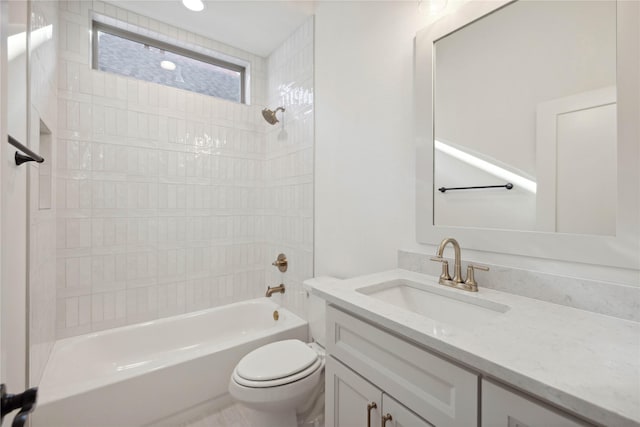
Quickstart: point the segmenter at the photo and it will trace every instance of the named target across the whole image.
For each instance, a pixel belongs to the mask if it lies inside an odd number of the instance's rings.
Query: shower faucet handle
[[[272,264],[272,265],[277,267],[278,268],[280,272],[286,272],[288,267],[288,262],[285,254],[281,253],[282,254],[279,254],[276,260]]]

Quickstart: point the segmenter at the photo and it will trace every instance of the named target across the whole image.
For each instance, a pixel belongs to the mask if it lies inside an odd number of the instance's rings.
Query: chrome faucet
[[[273,287],[269,287],[269,285],[265,295],[266,297],[270,297],[275,293],[285,293],[285,288],[284,284],[280,284],[280,285]]]
[[[488,272],[489,268],[485,266],[469,264],[467,268],[467,276],[466,280],[462,280],[461,265],[461,253],[459,243],[453,238],[446,238],[441,241],[438,249],[436,257],[432,257],[431,260],[442,263],[442,271],[439,280],[440,284],[465,290],[472,292],[478,292],[478,287],[474,275],[474,268]],[[451,278],[448,267],[448,261],[442,257],[445,248],[450,242],[454,249],[454,277]]]

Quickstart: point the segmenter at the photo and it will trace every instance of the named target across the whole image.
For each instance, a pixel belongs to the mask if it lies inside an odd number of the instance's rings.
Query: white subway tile
[[[127,131],[126,135],[129,137],[136,138],[138,137],[138,115],[139,114],[134,111],[129,110],[128,112],[127,110]]]
[[[78,316],[79,314],[78,297],[71,297],[65,299],[65,327],[69,328],[72,327],[78,326],[79,322]]]
[[[92,120],[92,128],[94,137],[99,137],[106,133],[106,128],[105,130],[106,122],[106,114],[105,107],[98,105],[94,105],[93,107],[91,116]]]
[[[64,288],[66,285],[66,258],[58,258],[56,261],[56,288]]]
[[[126,316],[126,291],[117,291],[115,299],[115,319],[124,319]]]
[[[80,66],[77,62],[69,61],[65,62],[66,66],[64,71],[66,72],[65,78],[64,89],[74,92],[78,92],[80,89]]]
[[[81,41],[81,34],[82,30],[79,25],[74,22],[66,21],[64,25],[63,32],[66,28],[66,49],[70,52],[77,54],[82,53],[82,48],[85,46],[81,46],[80,39]]]
[[[91,243],[91,220],[87,219],[66,219],[66,248],[81,248],[90,247]]]
[[[112,93],[107,91],[106,82],[106,75],[108,74],[98,71],[91,71],[92,87],[92,91],[93,95],[102,97],[105,96],[112,96]]]
[[[93,93],[93,81],[92,70],[87,66],[83,64],[79,69],[79,89],[80,93],[92,95]]]
[[[78,304],[78,321],[79,325],[88,325],[91,321],[91,296],[87,295],[88,296],[83,296],[79,297]]]
[[[66,186],[65,190],[66,194],[66,202],[64,207],[68,209],[79,209],[79,180],[66,180]]]
[[[80,110],[79,103],[75,101],[67,100],[66,103],[66,122],[64,128],[71,131],[80,131]]]
[[[101,322],[105,320],[104,311],[105,302],[104,301],[104,294],[93,294],[91,297],[91,321],[95,323]]]

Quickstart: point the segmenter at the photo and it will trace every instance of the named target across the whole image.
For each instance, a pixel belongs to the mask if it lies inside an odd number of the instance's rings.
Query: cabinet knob
[[[367,405],[367,427],[371,427],[371,413],[373,409],[377,408],[377,404],[374,402],[372,402]]]
[[[385,427],[387,421],[391,421],[393,419],[391,415],[388,413],[382,417],[382,427]]]

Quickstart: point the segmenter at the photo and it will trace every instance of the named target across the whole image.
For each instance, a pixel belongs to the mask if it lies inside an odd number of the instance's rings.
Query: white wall
[[[396,249],[414,240],[413,209],[414,190],[413,99],[413,43],[418,21],[418,11],[416,2],[319,2],[316,13],[316,102],[315,275],[352,276],[396,267]]]
[[[415,243],[415,146],[413,142],[412,92],[413,82],[413,36],[424,23],[433,21],[433,17],[418,17],[415,4],[397,2],[353,3],[322,3],[318,5],[316,17],[316,91],[315,276],[330,274],[340,277],[348,277],[395,268],[398,248],[428,255],[435,254],[436,246]],[[556,274],[637,285],[638,272],[629,270],[497,253],[467,250],[461,240],[464,261],[483,262]],[[465,2],[450,2],[451,7],[443,13],[450,13]]]

